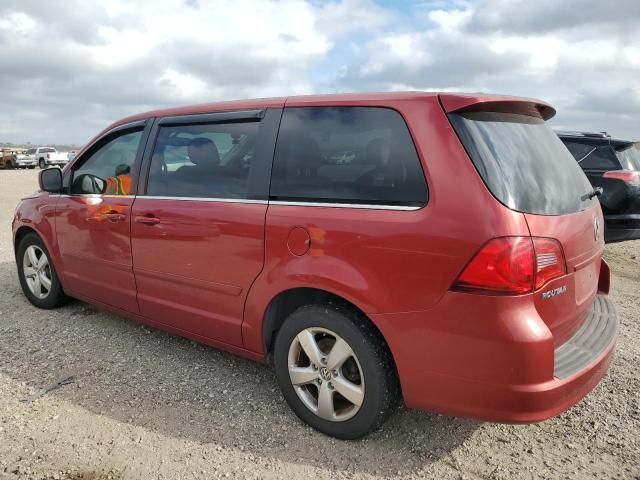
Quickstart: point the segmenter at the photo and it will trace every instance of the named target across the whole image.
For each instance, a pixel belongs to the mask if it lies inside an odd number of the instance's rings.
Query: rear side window
[[[427,189],[425,179],[416,150],[405,123],[400,114],[391,109],[363,107],[302,107],[285,109],[279,131],[271,183],[270,196],[276,200],[407,206],[424,206],[427,200]]]
[[[514,210],[527,213],[546,215],[558,215],[581,211],[593,205],[596,200],[589,199],[587,195],[593,188],[577,163],[558,137],[541,118],[509,113],[481,112],[450,114],[451,122],[480,175],[491,192],[501,203]]]
[[[220,123],[168,126],[160,128],[152,156],[147,183],[146,195],[154,196],[235,199],[246,199],[248,195],[248,180],[259,128],[259,122],[239,122],[235,123]]]

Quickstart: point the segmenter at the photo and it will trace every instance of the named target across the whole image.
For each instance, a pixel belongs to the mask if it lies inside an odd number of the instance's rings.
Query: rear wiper
[[[582,197],[583,200],[590,199],[594,197],[602,195],[603,191],[603,187],[595,187],[593,190]]]

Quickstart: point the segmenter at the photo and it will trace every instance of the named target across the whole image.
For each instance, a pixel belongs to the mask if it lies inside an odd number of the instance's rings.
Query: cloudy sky
[[[537,97],[551,102],[559,112],[552,123],[555,128],[605,130],[621,137],[640,138],[640,0],[564,0],[441,0],[384,2],[371,0],[227,0],[0,0],[0,142],[68,143],[83,144],[107,124],[129,114],[164,106],[240,98],[351,91],[421,90],[480,91]]]

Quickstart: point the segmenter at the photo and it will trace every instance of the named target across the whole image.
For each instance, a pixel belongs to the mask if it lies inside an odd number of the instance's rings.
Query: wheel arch
[[[14,251],[17,255],[17,253],[20,243],[24,237],[30,233],[36,234],[46,245],[46,241],[42,238],[44,237],[38,233],[33,227],[25,225],[21,225],[16,231],[14,237]]]
[[[341,296],[327,290],[311,287],[294,287],[280,292],[272,298],[267,307],[263,317],[262,334],[265,359],[268,364],[272,364],[274,346],[278,331],[288,316],[294,311],[304,305],[313,304],[333,304],[353,312],[365,320],[379,337],[388,351],[393,362],[394,369],[397,376],[397,369],[392,351],[387,341],[379,328],[364,311],[351,301]]]
[[[49,254],[50,261],[52,262],[61,283],[63,283],[63,279],[64,271],[62,267],[62,262],[59,256],[55,239],[50,240],[47,236],[37,229],[33,223],[20,225],[15,231],[14,236],[14,255],[17,260],[19,246],[24,237],[32,233],[38,236],[38,237],[44,244]],[[51,228],[49,224],[45,224],[45,228]]]

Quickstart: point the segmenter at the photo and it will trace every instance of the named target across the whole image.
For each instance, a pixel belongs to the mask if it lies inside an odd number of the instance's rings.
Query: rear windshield
[[[633,170],[640,171],[640,143],[634,143],[627,146],[617,149],[616,153],[622,165],[623,169]]]
[[[596,200],[587,198],[593,188],[573,157],[557,136],[542,119],[518,114],[487,112],[469,112],[450,115],[451,122],[484,182],[495,197],[510,209],[526,213],[545,215],[557,215],[578,212],[590,207]]]
[[[39,152],[44,153],[56,153],[56,150],[53,148],[43,148],[39,150],[41,151]]]

